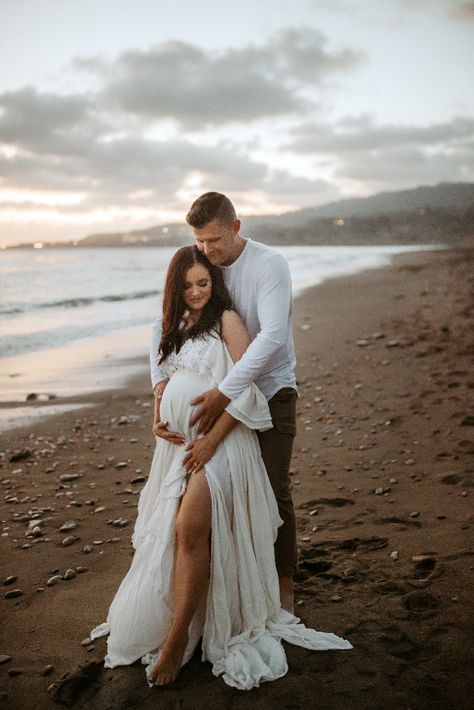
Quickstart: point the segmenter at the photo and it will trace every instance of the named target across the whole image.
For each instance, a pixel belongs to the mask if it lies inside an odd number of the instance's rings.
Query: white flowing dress
[[[281,520],[275,499],[261,455],[255,430],[269,429],[272,425],[267,400],[253,383],[226,408],[239,422],[223,441],[204,468],[212,501],[210,576],[208,592],[189,626],[189,640],[181,665],[188,661],[202,637],[202,660],[212,663],[212,671],[230,686],[247,690],[285,675],[288,668],[282,640],[313,650],[350,649],[353,645],[338,636],[306,628],[298,618],[280,607],[278,578],[274,558],[274,543]],[[175,521],[181,497],[186,491],[187,473],[182,464],[186,444],[196,439],[196,427],[189,427],[193,398],[218,384],[234,364],[225,345],[219,337],[208,334],[203,338],[185,341],[179,353],[172,353],[161,366],[170,377],[160,405],[161,418],[168,422],[168,429],[182,433],[187,443],[179,447],[158,437],[149,477],[138,499],[138,513],[132,537],[135,552],[130,568],[122,581],[110,606],[106,622],[95,627],[89,635],[92,639],[109,634],[104,666],[108,668],[131,664],[139,659],[146,667],[147,682],[152,685],[148,674],[160,654],[173,614],[172,584],[175,541]]]

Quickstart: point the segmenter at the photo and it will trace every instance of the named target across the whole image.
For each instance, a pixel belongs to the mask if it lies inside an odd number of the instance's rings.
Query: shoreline
[[[18,577],[12,584],[3,586],[3,644],[1,652],[12,658],[0,665],[0,699],[23,710],[40,707],[174,707],[245,710],[250,700],[257,709],[289,705],[367,710],[380,707],[464,710],[473,690],[469,668],[472,663],[472,585],[468,582],[474,568],[472,496],[473,413],[467,405],[472,394],[474,250],[452,250],[396,256],[392,265],[329,281],[307,291],[295,303],[294,333],[298,364],[298,430],[292,463],[292,492],[296,509],[300,565],[296,581],[296,610],[307,626],[343,636],[355,646],[348,655],[286,647],[290,672],[283,678],[246,694],[231,690],[202,663],[198,651],[165,694],[150,693],[141,664],[104,670],[105,639],[80,645],[94,625],[103,621],[115,592],[131,562],[130,538],[139,494],[148,473],[154,445],[151,429],[152,394],[147,372],[128,380],[127,387],[93,394],[94,408],[68,413],[4,434],[2,452],[2,533],[1,578]],[[49,586],[47,580],[70,569],[74,575]],[[73,533],[59,531],[66,521],[76,522]],[[5,592],[19,588],[21,595],[5,600]],[[31,535],[31,520],[42,535]],[[112,524],[121,518],[123,527]]]
[[[148,350],[150,335],[150,326],[133,326],[77,340],[49,349],[25,353],[0,359],[1,368],[0,381],[0,432],[28,425],[28,413],[31,412],[31,423],[39,419],[42,413],[49,417],[51,407],[61,407],[62,412],[68,411],[68,405],[93,399],[100,392],[110,392],[126,388],[129,382],[142,375],[149,369]],[[399,257],[411,258],[415,254],[435,253],[443,248],[439,245],[419,245],[408,251],[398,253],[372,254],[368,263],[342,267],[328,276],[319,274],[299,282],[294,289],[295,303],[308,292],[336,279],[342,279],[374,269],[384,268],[391,265]]]

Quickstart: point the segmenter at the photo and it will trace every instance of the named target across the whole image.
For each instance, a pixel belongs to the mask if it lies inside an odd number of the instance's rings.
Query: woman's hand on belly
[[[170,443],[180,446],[185,443],[185,439],[180,433],[176,432],[168,431],[166,421],[160,421],[153,424],[153,432],[157,437],[161,438]]]
[[[218,443],[211,436],[206,436],[191,443],[186,447],[187,455],[183,460],[183,464],[187,472],[192,474],[201,469],[213,456],[217,448]]]

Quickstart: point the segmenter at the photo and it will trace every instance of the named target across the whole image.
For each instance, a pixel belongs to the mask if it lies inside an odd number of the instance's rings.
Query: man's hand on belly
[[[227,405],[231,400],[221,392],[216,386],[211,390],[205,392],[191,401],[191,405],[200,405],[198,409],[190,420],[190,427],[200,420],[200,422],[197,433],[202,433],[207,434],[213,426],[224,410]]]

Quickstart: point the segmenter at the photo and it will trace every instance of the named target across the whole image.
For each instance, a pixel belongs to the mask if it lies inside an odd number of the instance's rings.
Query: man
[[[289,469],[293,442],[296,431],[296,381],[294,371],[296,361],[292,336],[292,289],[288,264],[281,254],[267,246],[239,235],[240,224],[231,201],[222,193],[208,192],[199,197],[192,205],[185,219],[192,228],[198,249],[203,252],[211,263],[221,267],[235,308],[249,331],[252,341],[243,356],[216,388],[204,393],[191,403],[200,405],[191,423],[200,420],[199,432],[207,433],[229,402],[240,394],[251,382],[255,383],[267,398],[274,428],[258,434],[262,455],[278,504],[283,524],[280,528],[275,546],[276,564],[279,576],[281,606],[289,611],[293,612],[293,582],[297,561],[295,517],[289,485]],[[152,382],[158,401],[165,385],[156,366],[156,355],[159,342],[154,337],[151,347]]]

